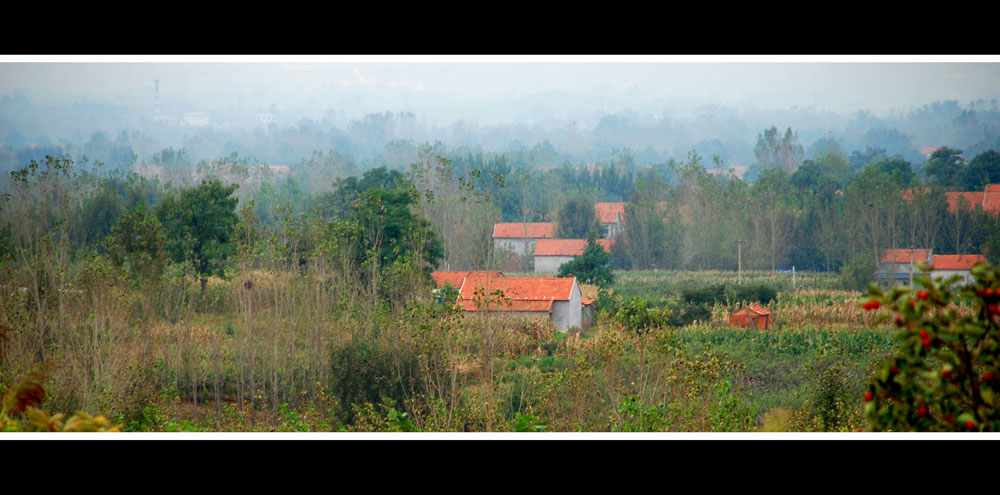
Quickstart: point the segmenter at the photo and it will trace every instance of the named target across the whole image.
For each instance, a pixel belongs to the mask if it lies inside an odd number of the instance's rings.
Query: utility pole
[[[741,264],[741,244],[746,241],[740,240],[736,240],[738,248],[738,285],[742,285]]]
[[[913,288],[913,258],[914,250],[911,248],[909,252],[910,259],[909,276],[909,286]]]

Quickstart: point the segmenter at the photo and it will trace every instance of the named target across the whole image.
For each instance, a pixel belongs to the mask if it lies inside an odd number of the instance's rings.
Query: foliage
[[[870,284],[874,277],[875,273],[875,261],[872,255],[866,251],[855,255],[842,267],[840,277],[843,288],[851,290],[863,290]]]
[[[670,314],[669,310],[664,310],[650,309],[645,299],[638,297],[633,297],[624,301],[614,317],[622,326],[631,331],[639,333],[666,326]]]
[[[78,411],[67,420],[62,412],[54,415],[36,407],[46,399],[44,384],[47,378],[44,364],[35,367],[13,387],[5,392],[0,410],[0,432],[13,432],[22,431],[22,427],[16,419],[10,418],[9,414],[21,413],[27,419],[32,432],[121,432],[121,426],[112,424],[103,416],[95,417],[83,411]]]
[[[377,273],[399,261],[411,260],[422,265],[422,269],[428,277],[430,271],[444,256],[443,248],[438,237],[432,230],[427,220],[414,214],[409,208],[418,201],[417,190],[410,185],[392,189],[376,187],[365,190],[352,207],[353,216],[349,218],[348,225],[353,234],[347,241],[353,241],[356,266],[368,266]]]
[[[153,210],[162,223],[167,240],[167,251],[175,261],[190,263],[201,278],[203,292],[209,275],[223,276],[230,259],[235,253],[235,246],[232,242],[238,218],[235,212],[238,200],[232,196],[238,186],[234,184],[225,188],[217,179],[201,182],[198,187],[185,189],[177,196],[169,196]]]
[[[617,412],[621,419],[621,423],[612,429],[617,432],[653,432],[666,431],[674,423],[669,410],[661,405],[642,405],[636,396],[629,396],[619,404]]]
[[[558,238],[569,239],[579,239],[586,238],[591,231],[596,231],[598,227],[595,206],[591,198],[586,196],[575,196],[566,201],[557,212]]]
[[[142,204],[129,210],[112,228],[106,242],[111,259],[116,265],[124,266],[131,277],[145,281],[158,281],[166,268],[165,240],[159,220]]]
[[[435,296],[435,300],[439,305],[446,306],[454,305],[460,293],[457,287],[456,289],[450,282],[446,282],[442,288],[438,290]]]
[[[758,135],[756,144],[754,149],[755,163],[763,169],[777,168],[784,170],[790,174],[795,172],[802,160],[803,148],[798,142],[797,134],[793,133],[790,127],[786,131],[783,136],[779,136],[779,130],[773,126]]]
[[[951,289],[958,277],[932,282],[927,265],[921,266],[923,273],[917,280],[924,288],[915,292],[909,288],[896,287],[887,294],[873,287],[870,291],[872,297],[865,308],[877,308],[883,304],[894,315],[900,344],[898,353],[880,366],[876,376],[865,395],[865,412],[873,431],[997,431],[1000,427],[1000,410],[997,403],[1000,373],[1000,293],[1000,270],[983,262],[973,267],[974,284]],[[972,311],[958,313],[953,305],[960,297],[973,301]],[[892,318],[889,313],[879,319]]]
[[[605,289],[613,283],[614,275],[610,266],[610,255],[601,246],[596,243],[596,236],[592,230],[588,238],[588,244],[583,254],[560,266],[557,276],[562,277],[575,276],[580,282],[593,284]]]
[[[540,432],[545,431],[546,426],[546,422],[538,420],[538,419],[531,415],[518,413],[515,417],[513,428],[513,431],[518,432]]]
[[[723,380],[716,384],[716,395],[717,403],[713,405],[712,428],[716,431],[736,432],[743,431],[752,431],[756,423],[756,414],[754,406],[745,403],[732,394],[732,385],[729,381]]]
[[[822,431],[852,431],[856,418],[860,418],[852,396],[847,376],[848,370],[842,365],[838,363],[833,363],[817,369],[811,374],[819,376],[817,386],[813,390],[810,402],[813,408],[812,413]]]
[[[411,397],[421,379],[421,371],[416,350],[401,343],[394,343],[388,338],[380,338],[375,333],[332,344],[330,351],[331,393],[335,394],[343,408],[341,418],[344,423],[354,422],[355,410],[351,407],[366,404],[382,404],[384,400],[390,399],[396,403],[402,403]]]

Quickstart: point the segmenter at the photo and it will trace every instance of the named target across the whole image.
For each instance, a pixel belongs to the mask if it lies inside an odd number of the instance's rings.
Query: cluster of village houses
[[[958,284],[965,284],[972,281],[970,270],[977,263],[986,261],[984,255],[964,254],[946,255],[942,254],[934,255],[931,249],[888,249],[883,251],[879,259],[877,277],[879,285],[885,288],[896,286],[914,286],[914,276],[919,276],[920,272],[917,263],[924,263],[933,269],[933,277],[946,279],[956,275],[960,277]],[[954,213],[963,205],[970,210],[980,209],[995,216],[1000,212],[1000,184],[990,184],[983,191],[963,192],[946,192],[949,212]],[[910,192],[903,196],[909,199]]]
[[[593,320],[593,300],[584,297],[575,277],[561,278],[506,278],[502,272],[472,271],[439,271],[431,273],[439,289],[449,284],[459,290],[458,303],[467,311],[501,311],[508,315],[544,317],[550,319],[558,330],[565,332],[573,328],[586,328]],[[510,251],[518,256],[533,258],[534,272],[539,273],[555,273],[564,264],[583,254],[587,244],[586,239],[556,239],[556,224],[549,222],[529,222],[525,223],[496,223],[492,234],[495,251]],[[934,255],[930,249],[887,249],[882,252],[876,277],[881,287],[912,286],[914,277],[920,273],[917,262],[933,267],[935,279],[959,275],[963,284],[971,281],[970,269],[977,263],[984,261],[984,256],[968,254],[948,255]],[[595,209],[601,229],[601,239],[596,241],[608,252],[624,230],[625,220],[625,202],[597,202]],[[1000,211],[1000,184],[991,184],[982,191],[946,193],[950,212],[954,212],[962,205],[997,215]],[[770,327],[770,312],[761,305],[751,304],[732,314],[730,319],[731,325],[763,329]],[[256,178],[265,173],[281,176],[289,174],[289,167],[271,165],[248,168],[249,176]],[[508,300],[502,303],[478,300],[475,293],[480,286],[488,294],[500,289]],[[163,167],[146,166],[132,169],[141,176],[164,178]],[[210,164],[208,169],[228,171],[229,165]]]
[[[559,331],[564,332],[574,328],[586,328],[593,322],[594,301],[583,296],[576,277],[561,278],[543,277],[517,278],[505,277],[502,272],[465,271],[461,272],[433,272],[433,277],[439,289],[449,284],[459,290],[458,303],[468,312],[482,312],[495,311],[514,316],[549,318]],[[533,258],[535,273],[554,273],[564,264],[583,254],[588,242],[583,239],[555,239],[556,225],[548,222],[528,223],[497,223],[493,228],[494,249]],[[934,255],[930,249],[888,249],[881,252],[876,278],[883,287],[912,286],[914,278],[920,273],[917,263],[925,263],[933,269],[934,278],[960,277],[959,285],[971,282],[970,270],[976,264],[985,261],[984,256],[970,254]],[[1000,185],[990,185],[980,192],[947,192],[949,211],[953,212],[966,202],[971,210],[978,208],[995,215],[1000,213]],[[602,231],[602,238],[597,241],[607,252],[623,231],[625,203],[597,203],[595,207]],[[765,330],[771,326],[771,311],[758,304],[749,304],[730,315],[730,325]],[[481,296],[501,290],[507,300],[498,302]]]
[[[507,277],[500,271],[437,271],[432,274],[439,290],[449,284],[459,290],[457,302],[465,311],[480,313],[495,311],[511,316],[548,318],[559,331],[566,332],[574,328],[586,328],[593,322],[594,300],[584,297],[576,277]],[[533,257],[535,273],[556,273],[560,266],[582,255],[589,241],[583,239],[555,239],[556,225],[550,222],[531,222],[527,223],[496,223],[493,229],[494,248],[498,251],[508,251],[522,257]],[[603,237],[596,242],[608,252],[623,228],[625,202],[599,203],[594,204]],[[504,295],[504,301],[489,297],[498,290]]]

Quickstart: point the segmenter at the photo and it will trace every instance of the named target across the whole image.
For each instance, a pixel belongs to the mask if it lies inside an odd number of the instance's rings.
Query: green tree
[[[165,240],[159,220],[143,205],[137,205],[125,213],[112,228],[106,242],[111,259],[116,265],[125,267],[128,274],[134,279],[143,282],[157,281],[163,274],[166,264]]]
[[[558,277],[576,276],[580,281],[597,285],[604,288],[609,287],[613,282],[614,277],[610,267],[610,255],[601,246],[596,243],[596,235],[592,230],[588,238],[588,244],[583,254],[564,264],[559,268]]]
[[[924,165],[924,173],[935,183],[944,187],[949,187],[958,186],[965,164],[964,159],[960,156],[962,150],[954,149],[944,146],[933,152],[931,156]]]
[[[581,195],[570,198],[558,211],[557,217],[558,225],[558,237],[565,239],[581,239],[586,237],[590,231],[597,229],[598,225],[596,215],[595,204],[590,198]]]
[[[198,187],[181,190],[180,194],[167,197],[155,210],[157,217],[161,220],[167,239],[167,252],[176,262],[190,262],[200,277],[202,295],[204,294],[209,276],[224,276],[226,267],[235,252],[235,246],[232,242],[238,217],[235,211],[238,201],[233,195],[238,185],[223,186],[218,180],[203,181]]]
[[[983,190],[987,184],[991,184],[1000,183],[1000,153],[991,150],[981,153],[972,159],[961,173],[961,183],[965,191],[972,191]]]
[[[803,149],[798,140],[797,134],[793,133],[790,126],[782,136],[776,127],[772,126],[758,135],[754,151],[755,163],[763,170],[774,168],[782,169],[790,174],[794,173],[802,161]]]
[[[444,249],[438,236],[432,229],[429,221],[413,213],[411,207],[419,202],[418,191],[408,181],[394,188],[374,187],[363,192],[352,208],[354,215],[344,223],[348,237],[346,241],[352,245],[356,266],[361,267],[362,278],[376,288],[380,276],[390,269],[398,276],[404,268],[422,271],[422,278],[429,279],[430,272],[444,256]]]

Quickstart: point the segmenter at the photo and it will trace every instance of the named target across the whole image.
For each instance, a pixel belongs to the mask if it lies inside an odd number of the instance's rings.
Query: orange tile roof
[[[770,315],[771,313],[767,308],[755,303],[748,306],[748,309],[760,315]]]
[[[617,222],[617,215],[620,215],[623,223],[624,223],[624,212],[625,202],[600,202],[595,204],[596,214],[600,223],[604,224]]]
[[[1000,213],[1000,185],[995,185],[996,188],[991,190],[991,186],[987,186],[982,205],[983,211],[991,213],[995,215]]]
[[[588,241],[583,239],[541,239],[536,241],[534,254],[537,256],[581,256],[587,247]],[[605,251],[610,253],[610,247],[614,240],[612,239],[597,239],[597,244],[604,248]]]
[[[992,193],[1000,193],[1000,184],[989,184],[988,186],[987,184],[985,191],[987,194]]]
[[[536,222],[534,223],[499,223],[495,224],[493,232],[493,238],[554,238],[555,224],[550,222]]]
[[[582,297],[581,301],[583,306],[587,306],[595,303],[596,302],[594,299],[590,299],[586,297]]]
[[[949,212],[955,212],[958,207],[960,197],[964,197],[969,204],[968,206],[970,210],[974,210],[977,205],[981,207],[984,199],[984,192],[947,192],[946,194],[949,206]]]
[[[503,277],[503,273],[499,271],[435,271],[430,273],[438,288],[443,288],[445,283],[449,283],[457,289],[461,289],[466,277],[473,275],[486,277],[487,273],[491,278]]]
[[[931,249],[888,249],[883,251],[883,254],[879,261],[881,263],[910,263],[911,259],[911,251],[913,263],[920,262],[926,263],[930,255]]]
[[[504,293],[504,297],[511,300],[511,304],[503,304],[491,303],[489,309],[505,311],[550,311],[553,301],[566,301],[570,299],[575,281],[574,277],[562,278],[492,278],[487,282],[485,277],[475,275],[468,277],[460,292],[459,303],[468,311],[476,311],[475,292],[478,287],[483,287],[487,295],[499,289]]]
[[[972,268],[976,263],[985,261],[984,255],[934,255],[932,266],[934,269],[949,270],[967,270]]]

